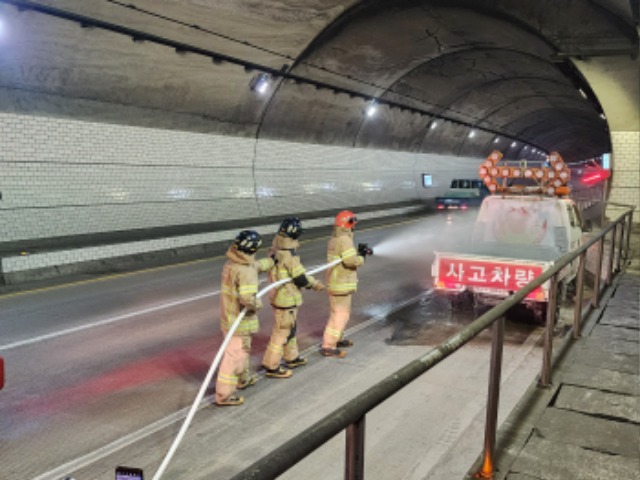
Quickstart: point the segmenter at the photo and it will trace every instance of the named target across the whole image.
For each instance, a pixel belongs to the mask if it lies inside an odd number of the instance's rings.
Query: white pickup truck
[[[460,252],[435,252],[432,274],[436,290],[453,296],[466,292],[472,293],[476,304],[496,305],[513,292],[518,290],[551,266],[560,257],[580,245],[582,236],[581,217],[573,201],[566,197],[538,195],[492,195],[485,198],[478,213],[469,247]],[[533,310],[538,319],[544,320],[549,296],[549,281],[528,295],[524,301],[525,305]],[[577,261],[560,272],[558,279],[559,292],[562,298],[576,277]]]

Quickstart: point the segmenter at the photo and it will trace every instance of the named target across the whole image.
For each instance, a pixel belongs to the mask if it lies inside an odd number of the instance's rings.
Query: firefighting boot
[[[258,380],[259,378],[257,374],[253,373],[248,377],[249,378],[239,380],[236,387],[237,389],[242,390],[254,385]]]
[[[216,399],[215,404],[219,406],[238,406],[243,404],[244,402],[244,397],[240,396],[232,395],[227,398],[223,400],[217,400]]]
[[[308,363],[306,358],[299,356],[297,358],[290,360],[285,360],[285,363],[286,367],[290,368],[295,368],[297,367],[306,365]]]
[[[282,378],[282,379],[291,377],[293,373],[290,369],[284,368],[282,365],[274,369],[270,369],[265,367],[265,376],[273,378]]]
[[[335,349],[329,348],[320,348],[320,353],[324,356],[330,357],[341,358],[345,357],[348,353],[344,351],[336,348]]]

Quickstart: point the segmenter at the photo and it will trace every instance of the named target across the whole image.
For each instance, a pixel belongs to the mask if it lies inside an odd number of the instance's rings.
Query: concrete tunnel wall
[[[281,217],[293,214],[300,216],[306,228],[330,224],[336,212],[349,207],[363,219],[402,215],[421,209],[448,187],[452,177],[475,177],[481,158],[319,145],[117,125],[50,117],[0,113],[0,226],[0,250],[4,282],[12,283],[72,272],[63,266],[216,242],[229,242],[242,228],[255,228],[263,234],[274,233]],[[422,174],[432,175],[433,185],[427,189],[422,183]]]

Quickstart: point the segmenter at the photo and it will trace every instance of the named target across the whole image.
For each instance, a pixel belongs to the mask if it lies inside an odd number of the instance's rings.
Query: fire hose
[[[238,316],[226,335],[224,340],[212,363],[210,368],[192,405],[178,433],[159,468],[153,477],[153,480],[159,480],[166,469],[170,461],[182,440],[194,416],[197,409],[200,404],[227,347],[233,335],[246,313],[246,306]],[[269,291],[291,281],[291,279],[285,279],[272,283],[257,293],[257,297],[260,298]],[[341,262],[343,259],[338,259],[327,264],[318,267],[309,271],[310,275],[323,271]]]

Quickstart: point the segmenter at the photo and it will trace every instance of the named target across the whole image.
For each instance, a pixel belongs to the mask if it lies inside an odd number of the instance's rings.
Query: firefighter
[[[222,271],[220,302],[220,325],[225,336],[244,307],[248,310],[231,338],[220,366],[215,387],[215,403],[220,406],[235,406],[244,404],[244,397],[235,395],[236,389],[244,389],[256,383],[258,376],[250,371],[251,335],[259,330],[259,321],[256,313],[262,306],[262,302],[257,296],[260,272],[265,272],[273,267],[274,261],[270,258],[255,260],[255,254],[262,244],[262,238],[257,232],[250,230],[242,230],[226,253],[227,259]]]
[[[300,289],[305,288],[319,291],[325,288],[322,282],[307,274],[298,254],[299,238],[303,231],[299,217],[288,217],[283,220],[273,241],[271,252],[276,264],[269,273],[269,278],[271,282],[287,279],[292,280],[270,291],[270,302],[273,308],[274,316],[274,324],[271,336],[263,358],[262,365],[265,370],[265,376],[275,378],[289,378],[292,374],[291,369],[307,364],[307,359],[299,355],[296,334],[298,307],[303,303]],[[285,366],[280,365],[283,358]]]
[[[340,259],[340,263],[327,270],[326,279],[330,305],[330,315],[324,332],[322,346],[320,353],[325,356],[343,358],[347,353],[339,348],[350,347],[354,343],[350,340],[343,338],[345,328],[350,316],[352,295],[357,289],[357,269],[364,263],[366,256],[373,253],[366,244],[360,244],[357,251],[354,245],[353,238],[353,231],[357,222],[355,214],[347,210],[343,210],[335,217],[333,234],[328,243],[327,261],[331,262]]]

